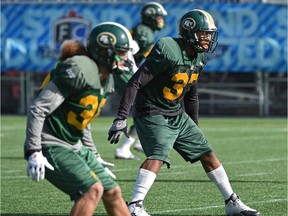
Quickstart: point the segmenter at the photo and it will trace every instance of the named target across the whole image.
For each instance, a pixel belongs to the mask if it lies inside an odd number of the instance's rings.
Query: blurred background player
[[[92,216],[102,198],[107,214],[113,216],[126,216],[130,215],[126,204],[122,197],[121,189],[100,163],[96,148],[92,140],[90,125],[93,118],[98,116],[108,97],[114,90],[114,83],[111,71],[123,66],[128,58],[128,51],[132,51],[131,44],[132,38],[130,32],[122,25],[111,22],[106,22],[98,25],[91,31],[87,43],[87,49],[81,44],[75,41],[69,41],[64,43],[59,61],[46,79],[40,92],[32,104],[28,113],[24,151],[27,162],[27,175],[32,176],[32,180],[37,181],[45,178],[53,185],[68,195],[75,202],[70,212],[70,216]]]
[[[156,31],[159,31],[164,28],[165,24],[165,20],[163,19],[167,16],[167,12],[161,4],[156,2],[149,2],[142,8],[141,13],[141,22],[131,29],[131,33],[134,41],[136,41],[139,47],[139,51],[133,55],[137,66],[140,66],[142,62],[143,62],[150,52],[154,44],[155,40],[155,35]],[[125,137],[124,140],[115,151],[115,158],[118,159],[133,159],[131,160],[139,159],[132,153],[130,149],[133,144],[135,150],[143,152],[143,150],[139,140],[137,136],[137,133],[134,125],[132,125],[129,130],[128,135],[129,133],[129,138]]]
[[[233,190],[225,170],[208,141],[198,126],[198,111],[199,105],[197,91],[197,81],[205,65],[205,53],[214,51],[217,45],[217,38],[218,32],[212,17],[208,12],[200,9],[194,9],[184,14],[179,23],[179,38],[164,37],[157,42],[146,60],[128,82],[121,100],[117,115],[108,133],[108,139],[112,143],[117,143],[123,134],[127,135],[127,119],[132,105],[134,105],[133,118],[146,158],[139,168],[135,183],[132,197],[128,207],[132,216],[149,216],[144,207],[143,202],[147,194],[154,182],[161,167],[164,163],[170,168],[170,153],[173,148],[188,162],[193,163],[200,161],[207,176],[217,187],[224,199],[226,215],[233,216],[239,215],[244,216],[257,216],[261,214],[256,210],[251,208],[243,203]],[[185,109],[180,106],[183,99]]]
[[[137,43],[139,47],[139,51],[134,55],[135,61],[138,67],[141,65],[152,49],[155,42],[155,35],[156,31],[159,31],[164,28],[165,24],[165,19],[163,19],[167,16],[167,12],[161,4],[156,2],[150,2],[146,4],[145,5],[141,11],[141,22],[132,28],[131,33],[133,38]]]
[[[133,55],[134,54],[139,50],[138,44],[137,44],[134,40],[132,44],[133,48],[133,52],[129,51],[128,54],[128,61],[126,61],[126,64],[121,67],[116,67],[119,69],[114,69],[113,71],[113,75],[115,86],[115,94],[117,94],[116,98],[121,98],[121,96],[124,90],[127,83],[132,76],[138,69],[138,68],[135,63]],[[134,148],[138,150],[143,152],[142,146],[137,138],[136,128],[132,125],[130,128],[129,138],[125,137],[125,140],[121,146],[121,147],[117,148],[115,154],[115,159],[120,159],[139,160],[141,158],[137,158],[130,150],[131,145],[134,143]],[[129,67],[129,65],[133,65],[131,70]],[[136,139],[139,142],[135,142]]]

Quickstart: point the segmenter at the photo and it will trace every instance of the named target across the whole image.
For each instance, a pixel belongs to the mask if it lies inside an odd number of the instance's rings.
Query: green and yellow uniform
[[[131,33],[134,41],[135,40],[136,41],[139,47],[139,51],[134,55],[135,61],[137,65],[141,65],[140,64],[149,54],[153,47],[155,38],[154,34],[155,30],[154,32],[150,27],[142,23],[141,23],[132,28]]]
[[[156,159],[164,161],[169,167],[170,162],[169,157],[169,153],[173,147],[186,161],[194,162],[198,160],[200,156],[212,151],[211,147],[208,143],[203,134],[197,125],[198,121],[198,114],[194,114],[196,109],[198,113],[198,106],[193,103],[198,103],[197,88],[197,80],[205,65],[205,58],[203,53],[197,53],[192,57],[187,54],[183,42],[181,38],[173,38],[167,37],[159,40],[155,45],[144,63],[130,80],[128,84],[118,112],[119,116],[127,117],[131,106],[135,99],[134,110],[134,122],[145,153],[148,159]],[[186,112],[182,109],[180,101],[184,100]]]
[[[50,80],[54,83],[65,98],[65,102],[50,115],[47,117],[45,122],[54,134],[57,137],[72,144],[77,142],[83,135],[83,131],[91,121],[92,119],[100,114],[101,109],[104,105],[109,94],[111,94],[114,90],[114,83],[112,78],[110,77],[103,83],[100,82],[97,65],[90,59],[84,56],[75,56],[68,59],[63,62],[59,62],[50,74]]]
[[[86,135],[91,136],[88,132],[91,120],[99,114],[106,101],[106,97],[114,91],[114,82],[111,74],[105,81],[100,82],[98,67],[94,61],[86,56],[75,56],[62,61],[58,62],[54,69],[48,75],[41,86],[41,90],[34,103],[28,116],[28,127],[24,149],[25,153],[34,150],[42,149],[43,154],[54,168],[54,172],[46,168],[46,179],[64,192],[70,195],[71,199],[75,200],[84,193],[95,183],[99,181],[103,184],[105,190],[109,190],[116,187],[116,183],[105,171],[101,163],[97,161],[94,154],[89,149],[94,147],[93,143],[86,146],[83,140]]]
[[[146,60],[146,63],[152,68],[151,72],[154,76],[154,78],[138,92],[138,95],[135,101],[136,103],[136,109],[139,107],[154,108],[160,110],[168,115],[176,115],[172,114],[181,108],[180,101],[193,84],[197,82],[199,74],[200,74],[204,66],[204,53],[198,53],[196,58],[191,60],[184,50],[184,47],[180,39],[167,38],[163,38],[156,44],[154,49]]]

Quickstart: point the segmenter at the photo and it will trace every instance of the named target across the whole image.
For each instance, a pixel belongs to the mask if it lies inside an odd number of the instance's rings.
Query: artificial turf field
[[[288,215],[287,210],[287,118],[200,118],[200,126],[227,171],[231,183],[234,190],[246,204],[259,210],[262,216],[283,216]],[[23,216],[27,215],[40,216],[52,215],[56,216],[68,215],[73,203],[69,199],[69,197],[54,187],[46,180],[36,183],[26,176],[26,162],[23,158],[23,143],[25,136],[26,116],[1,116],[1,216]],[[192,165],[184,161],[174,150],[171,154],[171,168],[169,169],[163,166],[155,182],[145,200],[145,207],[152,216],[172,216],[224,215],[224,207],[222,198],[216,187],[208,179],[199,162]],[[116,145],[109,144],[107,140],[107,132],[111,125],[113,117],[98,117],[92,124],[94,140],[101,155],[105,160],[115,163],[115,167],[111,169],[117,177],[117,182],[121,186],[125,200],[129,201],[132,194],[133,187],[138,168],[142,161],[115,160],[114,155]],[[94,215],[107,215],[101,202]],[[134,154],[144,160],[144,154],[132,150]]]

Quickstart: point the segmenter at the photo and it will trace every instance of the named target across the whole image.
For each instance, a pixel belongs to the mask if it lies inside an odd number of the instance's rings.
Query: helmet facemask
[[[133,68],[133,63],[129,58],[128,52],[132,50],[130,50],[116,49],[115,52],[114,57],[115,63],[113,66],[112,72],[117,75],[119,75],[125,73],[131,73],[131,72]]]
[[[217,40],[218,36],[218,32],[216,31],[200,31],[202,30],[195,32],[190,32],[192,33],[188,34],[192,36],[188,38],[187,42],[197,49],[200,52],[207,52],[211,53],[214,52],[218,44]]]

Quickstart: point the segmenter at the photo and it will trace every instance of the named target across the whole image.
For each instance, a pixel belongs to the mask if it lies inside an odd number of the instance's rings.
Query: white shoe
[[[132,154],[130,150],[127,150],[117,149],[116,148],[115,159],[120,159],[135,160],[140,160],[140,158],[138,158],[134,155]]]
[[[229,216],[260,216],[260,213],[256,210],[249,207],[242,202],[238,196],[234,193],[233,193],[227,202],[225,207],[226,215]]]
[[[139,139],[137,139],[134,143],[134,149],[140,152],[144,152],[141,144]]]
[[[145,210],[143,205],[143,201],[141,200],[134,202],[129,204],[128,207],[129,210],[131,214],[131,216],[150,216]]]

